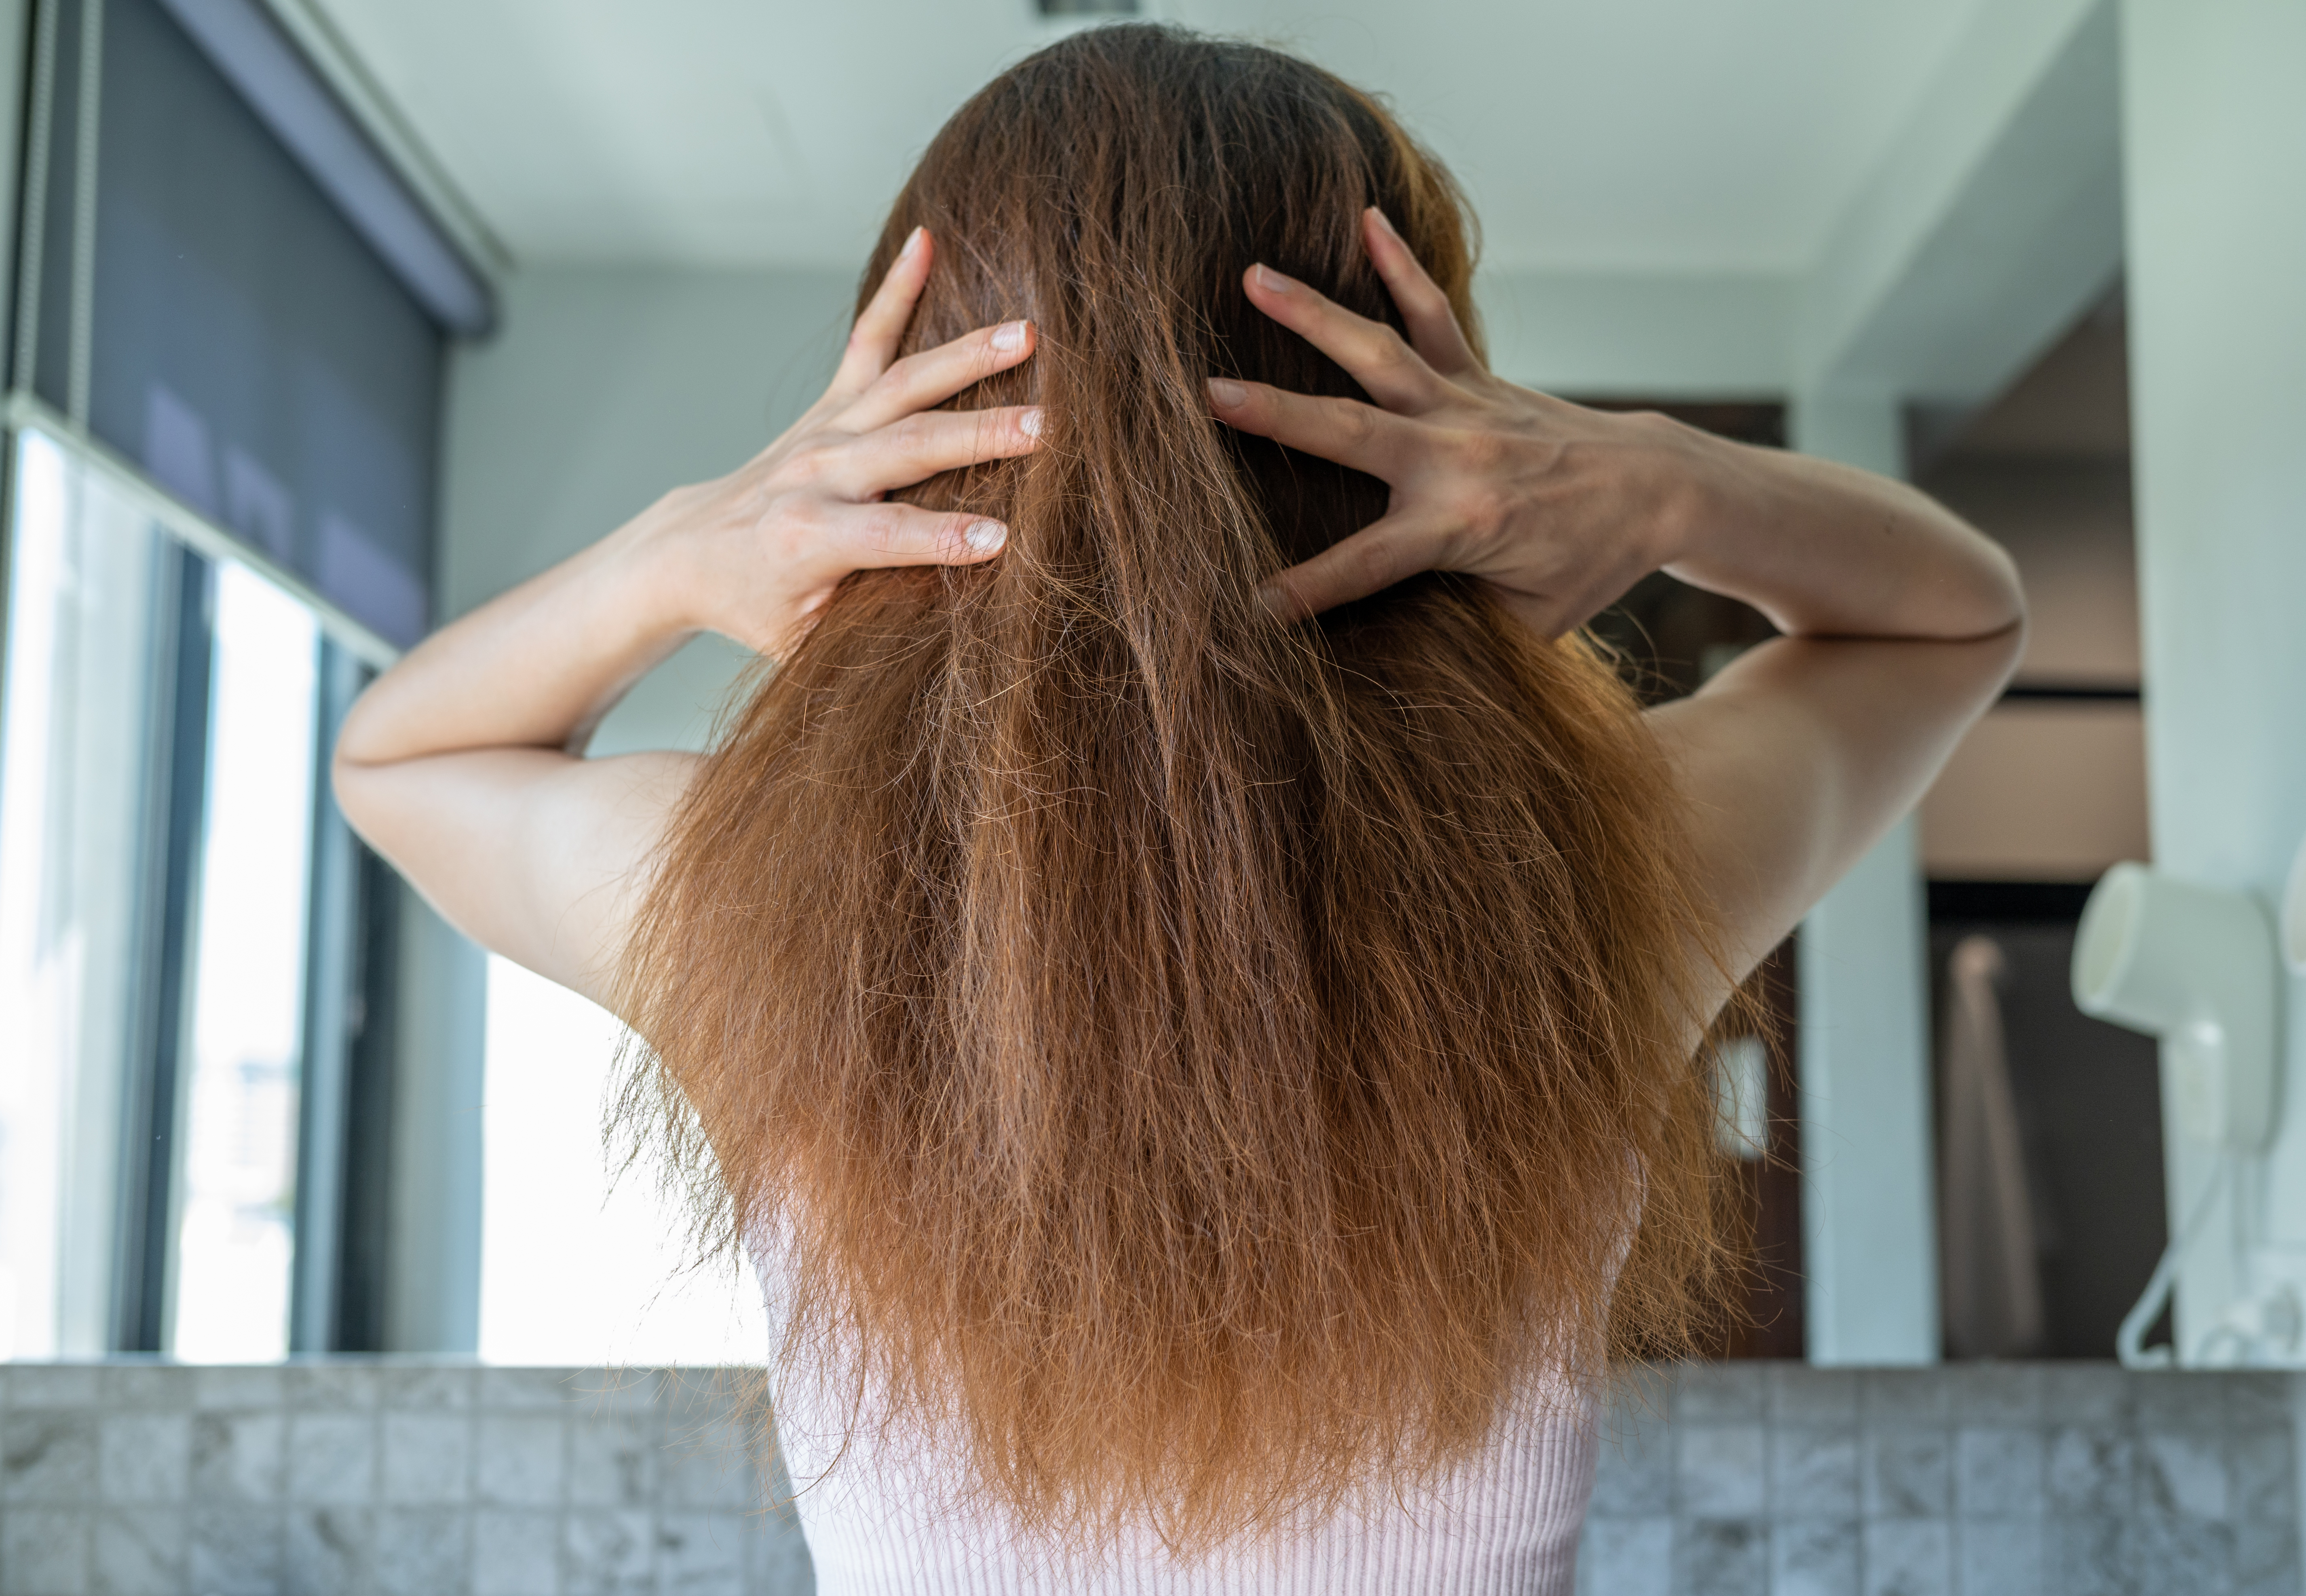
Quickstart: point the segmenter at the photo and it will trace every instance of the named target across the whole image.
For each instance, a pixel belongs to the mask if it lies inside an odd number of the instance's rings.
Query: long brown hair
[[[627,959],[626,1010],[649,1049],[624,1109],[688,1173],[723,1241],[781,1237],[783,1355],[853,1348],[883,1398],[944,1436],[976,1484],[1035,1529],[1073,1535],[1149,1516],[1175,1545],[1200,1545],[1336,1504],[1361,1481],[1417,1481],[1465,1458],[1543,1376],[1590,1383],[1615,1348],[1685,1344],[1720,1247],[1708,1192],[1711,1105],[1691,1062],[1706,922],[1687,892],[1675,799],[1630,696],[1589,644],[1531,635],[1472,581],[1429,574],[1305,624],[1272,620],[1255,585],[1383,512],[1383,483],[1224,429],[1209,417],[1204,379],[1234,373],[1316,394],[1359,395],[1345,373],[1245,303],[1243,269],[1269,262],[1367,316],[1398,320],[1358,241],[1363,207],[1382,206],[1471,328],[1469,218],[1453,182],[1370,97],[1285,54],[1150,26],[1080,32],[1004,73],[944,126],[897,201],[863,280],[869,290],[916,224],[939,250],[908,349],[1015,316],[1038,324],[1038,354],[955,402],[1042,405],[1049,427],[1038,453],[930,481],[907,498],[996,516],[1012,529],[1004,555],[982,567],[859,573],[732,719],[679,819]]]

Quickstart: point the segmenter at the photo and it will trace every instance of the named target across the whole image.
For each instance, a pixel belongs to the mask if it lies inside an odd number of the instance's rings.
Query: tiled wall
[[[765,1451],[740,1419],[738,1386],[711,1372],[482,1369],[434,1363],[350,1361],[269,1369],[190,1369],[158,1364],[0,1365],[0,1596],[797,1596],[811,1586],[805,1545],[762,1474]],[[1584,1596],[2300,1596],[2298,1390],[2286,1375],[2130,1375],[2106,1365],[1978,1365],[1865,1374],[1751,1363],[1697,1368],[1639,1393],[1610,1420],[1580,1565]]]
[[[471,1368],[386,1361],[264,1368],[184,1368],[154,1364],[0,1366],[0,1596],[790,1596],[811,1590],[806,1550],[791,1521],[763,1507],[769,1497],[731,1385],[713,1373]]]
[[[1777,1363],[1695,1368],[1614,1417],[1604,1447],[1580,1564],[1580,1596],[2300,1596],[2297,1407],[2289,1375],[2139,1374],[2100,1364],[1982,1364],[1911,1371],[1831,1371]]]

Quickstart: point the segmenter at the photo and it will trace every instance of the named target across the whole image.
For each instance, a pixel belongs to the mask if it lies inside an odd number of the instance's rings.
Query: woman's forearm
[[[2013,563],[2001,548],[1925,494],[1902,483],[1824,459],[1727,442],[1682,427],[1675,448],[1687,462],[1693,491],[1683,498],[1662,568],[1682,581],[1751,603],[1790,636],[1954,640],[1984,636],[2004,631],[2023,620],[2023,598]]]
[[[648,514],[612,535],[444,627],[414,649],[370,688],[347,716],[337,749],[340,772],[435,755],[495,747],[577,751],[594,726],[630,685],[679,645],[696,626],[681,610]]]

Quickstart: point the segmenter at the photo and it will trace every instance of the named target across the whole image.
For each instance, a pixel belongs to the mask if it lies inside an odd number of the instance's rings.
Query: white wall
[[[737,273],[574,269],[530,271],[509,281],[503,298],[503,333],[488,344],[459,353],[451,373],[442,520],[440,594],[443,614],[457,615],[602,537],[670,488],[731,471],[797,416],[823,389],[844,339],[855,285],[844,273],[790,270]],[[716,641],[700,639],[638,688],[594,745],[602,752],[651,744],[695,745],[741,655]]]
[[[821,390],[845,332],[852,286],[847,277],[825,272],[703,273],[586,269],[528,271],[503,284],[501,331],[488,343],[457,350],[450,368],[444,454],[438,611],[458,615],[603,536],[668,489],[732,470],[789,422]],[[490,1115],[483,1062],[490,1003],[483,954],[405,892],[389,1339],[394,1350],[473,1352],[483,1334],[483,1151]],[[603,754],[643,747],[700,747],[744,653],[715,638],[698,638],[644,680],[602,727],[593,747]]]
[[[1474,286],[1493,370],[1509,380],[1542,389],[1589,398],[1612,397],[1738,399],[1781,396],[1792,386],[1797,284],[1791,277],[1758,274],[1691,274],[1508,270],[1481,272]]]
[[[2306,828],[2306,9],[2293,0],[2126,0],[2122,7],[2133,434],[2146,672],[2149,801],[2156,863],[2175,875],[2252,892],[2271,904]],[[2293,981],[2288,993],[2279,1144],[2268,1158],[2249,1161],[2239,1213],[2217,1216],[2182,1276],[2178,1311],[2182,1345],[2189,1348],[2236,1294],[2306,1279],[2306,986]],[[2170,1137],[2172,1223],[2209,1174],[2208,1159]]]
[[[1926,923],[1914,820],[1894,827],[1815,908],[1798,931],[1798,1065],[1803,1193],[1806,1347],[1812,1363],[1847,1366],[1916,1365],[1937,1361],[1940,1342],[1932,1119]],[[1892,396],[1877,391],[1823,390],[1801,394],[1792,410],[1794,444],[1803,451],[1893,476],[1905,474],[1902,415]]]

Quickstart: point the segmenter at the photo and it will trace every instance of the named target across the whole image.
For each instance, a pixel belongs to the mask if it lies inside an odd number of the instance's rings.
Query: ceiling
[[[517,263],[642,262],[714,266],[855,265],[904,174],[945,116],[986,78],[1056,35],[1025,0],[306,0],[326,17]],[[1785,273],[1806,267],[1983,0],[1145,0],[1153,15],[1283,45],[1383,93],[1465,180],[1482,217],[1491,266],[1582,271]]]

